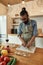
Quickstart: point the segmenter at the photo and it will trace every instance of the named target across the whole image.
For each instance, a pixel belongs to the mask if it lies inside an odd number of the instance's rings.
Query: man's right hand
[[[26,46],[26,42],[22,42],[22,45],[25,47]]]
[[[23,46],[25,47],[26,46],[26,42],[24,40],[20,35],[19,38],[21,41]]]

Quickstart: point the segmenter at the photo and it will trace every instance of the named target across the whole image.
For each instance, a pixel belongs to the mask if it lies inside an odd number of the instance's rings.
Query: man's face
[[[21,16],[21,20],[25,23],[27,22],[28,18],[29,17],[25,14],[26,15]]]

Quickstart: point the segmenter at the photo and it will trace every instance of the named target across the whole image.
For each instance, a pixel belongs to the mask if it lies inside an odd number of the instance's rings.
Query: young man
[[[23,46],[25,47],[25,46],[29,48],[29,47],[33,45],[34,46],[35,46],[35,42],[34,41],[37,34],[37,25],[35,21],[36,20],[30,20],[29,17],[28,13],[25,8],[22,8],[22,12],[21,10],[20,14],[22,22],[23,23],[20,23],[18,30],[18,35],[21,41]]]

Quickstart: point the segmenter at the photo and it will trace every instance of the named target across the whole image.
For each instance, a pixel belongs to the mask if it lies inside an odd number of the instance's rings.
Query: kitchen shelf
[[[13,20],[12,25],[11,33],[17,34],[17,32],[16,32],[20,23],[21,23],[20,17],[14,17],[16,18],[12,18],[12,22]]]

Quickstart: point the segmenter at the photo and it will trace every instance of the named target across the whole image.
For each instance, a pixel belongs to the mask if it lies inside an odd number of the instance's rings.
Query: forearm
[[[32,36],[32,37],[29,42],[31,42],[31,45],[34,40],[35,40],[35,36]]]
[[[24,39],[20,36],[19,35],[19,40],[20,38],[21,42],[25,43],[24,42],[26,43]]]
[[[25,47],[26,45],[26,43],[24,39],[20,36],[19,37],[20,41],[21,40],[23,46]]]
[[[32,45],[34,40],[35,40],[35,36],[34,36],[30,39],[31,40],[27,42],[29,43],[26,45],[28,48]]]

